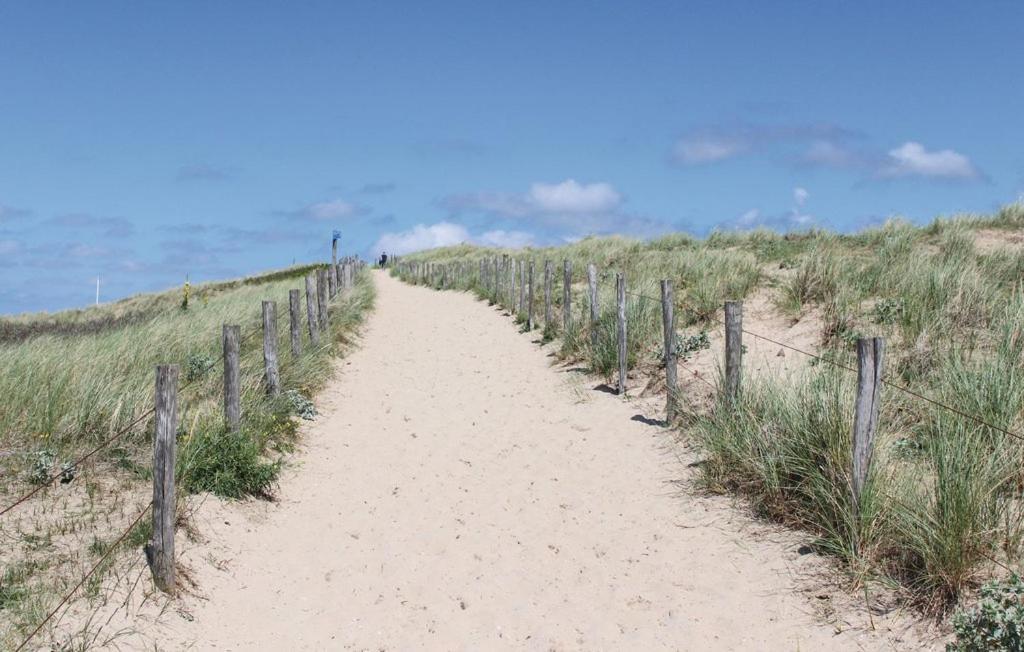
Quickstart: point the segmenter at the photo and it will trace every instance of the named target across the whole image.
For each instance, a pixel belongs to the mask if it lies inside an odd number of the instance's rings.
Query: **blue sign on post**
[[[333,229],[333,241],[335,241],[340,240],[341,236],[341,234],[340,230],[335,229],[334,231]]]

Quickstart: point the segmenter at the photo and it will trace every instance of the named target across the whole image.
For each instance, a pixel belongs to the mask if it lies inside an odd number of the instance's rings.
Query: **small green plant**
[[[191,382],[199,379],[205,376],[210,369],[214,366],[215,360],[209,355],[197,353],[190,353],[186,362],[186,371],[185,376],[187,381]]]
[[[45,483],[50,479],[53,467],[57,460],[56,454],[52,451],[48,449],[42,449],[32,454],[28,480],[33,484],[39,485]]]
[[[957,641],[947,645],[947,652],[1016,651],[1024,649],[1024,584],[1018,575],[1014,574],[1005,580],[988,582],[982,587],[980,599],[975,608],[958,611],[952,619]]]
[[[242,498],[246,496],[269,497],[280,470],[280,463],[264,461],[260,445],[247,432],[219,429],[199,432],[189,439],[182,454],[183,467],[180,473],[182,488],[191,493],[209,492],[226,498]]]
[[[291,413],[305,420],[313,420],[318,414],[316,409],[312,401],[297,390],[292,389],[284,392],[283,395],[289,406]]]
[[[683,337],[677,337],[675,351],[676,355],[681,357],[685,360],[690,358],[692,353],[710,348],[710,341],[708,337],[707,331],[702,330],[699,334]]]
[[[886,298],[878,301],[873,308],[873,321],[877,324],[883,324],[887,325],[897,323],[903,315],[905,302],[901,299],[897,298]]]

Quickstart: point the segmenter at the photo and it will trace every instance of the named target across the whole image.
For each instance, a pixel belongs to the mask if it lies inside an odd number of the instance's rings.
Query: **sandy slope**
[[[678,482],[687,472],[664,430],[633,419],[643,407],[593,389],[594,381],[572,370],[552,369],[549,357],[494,310],[464,294],[432,292],[377,275],[379,298],[360,349],[351,355],[321,401],[322,416],[305,434],[306,449],[282,483],[278,505],[206,503],[194,520],[207,542],[189,547],[185,562],[198,588],[165,614],[150,633],[161,649],[297,650],[302,649],[763,650],[888,649],[910,647],[907,634],[878,616],[874,633],[862,628],[863,621],[824,623],[797,576],[817,570],[822,562],[795,553],[795,537],[752,523],[722,499],[699,498]]]

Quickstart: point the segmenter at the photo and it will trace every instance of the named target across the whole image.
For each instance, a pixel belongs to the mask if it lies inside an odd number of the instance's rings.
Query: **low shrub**
[[[989,582],[983,586],[978,604],[972,609],[958,611],[953,618],[956,641],[947,645],[947,652],[1018,651],[1024,649],[1024,582],[1015,574],[1006,580]]]

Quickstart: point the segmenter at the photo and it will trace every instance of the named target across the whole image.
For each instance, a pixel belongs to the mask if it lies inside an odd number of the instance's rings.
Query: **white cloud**
[[[806,202],[809,196],[809,192],[805,189],[801,187],[795,187],[793,193],[794,201],[798,207],[802,207]]]
[[[471,240],[469,233],[462,225],[449,222],[442,222],[430,225],[418,224],[411,229],[400,232],[392,232],[383,234],[374,245],[372,250],[375,254],[379,252],[386,252],[390,255],[400,255],[423,250],[459,244]]]
[[[275,211],[274,214],[298,220],[303,220],[315,222],[322,222],[343,220],[364,215],[370,212],[370,208],[341,199],[334,199],[309,204],[297,210],[285,211]]]
[[[803,154],[800,160],[806,164],[841,168],[857,166],[861,162],[859,157],[844,146],[828,140],[818,140],[811,143]]]
[[[673,156],[677,161],[688,164],[710,163],[727,159],[745,152],[748,145],[739,139],[705,135],[699,135],[678,141],[673,149]]]
[[[746,227],[754,225],[760,221],[761,215],[760,209],[751,209],[742,214],[736,221],[738,226],[742,227]]]
[[[485,246],[505,248],[522,248],[534,244],[534,236],[528,232],[518,231],[492,230],[482,234],[474,240]]]
[[[340,199],[311,204],[302,210],[306,216],[314,220],[330,220],[347,218],[356,215],[359,211],[358,207],[351,203]]]
[[[527,197],[530,203],[543,213],[605,213],[616,209],[622,201],[621,195],[608,183],[580,184],[572,178],[560,183],[554,184],[536,183],[532,184]]]
[[[916,176],[939,179],[957,179],[964,180],[975,179],[981,176],[967,157],[953,150],[928,151],[921,143],[909,141],[888,152],[888,162],[879,171],[879,176],[891,178]]]

